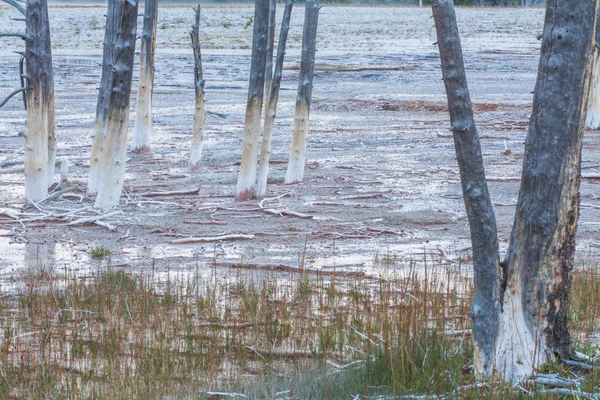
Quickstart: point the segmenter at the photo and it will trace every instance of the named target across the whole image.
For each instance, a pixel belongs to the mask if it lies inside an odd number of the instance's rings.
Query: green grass
[[[470,336],[446,335],[448,329],[469,329],[470,320],[466,317],[472,297],[472,281],[442,267],[430,266],[425,272],[412,261],[396,275],[388,271],[385,280],[337,275],[316,276],[305,273],[233,272],[228,279],[205,278],[197,271],[164,277],[153,270],[143,275],[108,267],[86,276],[78,276],[67,270],[40,269],[14,279],[20,290],[0,294],[0,398],[77,399],[215,398],[214,391],[242,393],[249,398],[326,399],[385,398],[380,396],[443,395],[447,398],[562,398],[556,394],[544,393],[525,385],[520,390],[494,380],[477,384],[472,370],[473,347]],[[597,265],[578,268],[575,274],[571,318],[578,349],[592,353],[596,350],[585,337],[596,330],[600,293]],[[598,384],[595,370],[586,375],[581,389],[593,393]],[[555,364],[546,368],[570,377],[572,372]],[[395,259],[384,259],[382,267],[398,267]]]

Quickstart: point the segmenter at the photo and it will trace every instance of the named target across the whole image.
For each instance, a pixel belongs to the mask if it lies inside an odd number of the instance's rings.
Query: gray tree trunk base
[[[285,183],[289,184],[303,181],[306,156],[306,139],[308,132],[309,115],[313,84],[317,29],[320,6],[318,0],[307,0],[305,6],[305,18],[303,34],[301,61],[299,76],[298,97],[297,95],[296,106],[289,160],[285,178]]]

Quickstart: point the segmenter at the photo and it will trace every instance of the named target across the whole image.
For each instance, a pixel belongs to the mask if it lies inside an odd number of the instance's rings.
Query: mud
[[[49,220],[22,224],[0,214],[0,275],[14,275],[25,268],[52,265],[84,270],[99,265],[87,252],[94,247],[110,248],[113,264],[138,269],[158,268],[180,270],[230,263],[269,264],[320,268],[335,267],[377,273],[392,260],[398,265],[411,258],[456,266],[461,264],[470,245],[440,71],[430,9],[373,7],[322,7],[305,180],[302,184],[283,185],[293,123],[303,12],[298,6],[293,13],[288,50],[274,135],[271,173],[266,196],[290,194],[263,204],[265,208],[311,215],[314,219],[262,211],[256,201],[240,203],[233,200],[239,166],[250,59],[252,7],[231,7],[205,7],[202,14],[201,34],[208,111],[228,114],[224,119],[208,116],[202,166],[198,174],[187,173],[194,110],[193,59],[188,33],[194,16],[190,7],[162,7],[159,12],[154,103],[154,125],[151,153],[129,154],[125,190],[120,206],[124,213],[107,221],[116,226],[115,233],[97,225],[65,226],[65,222]],[[467,72],[489,178],[519,178],[540,46],[535,36],[542,31],[543,11],[536,9],[458,9]],[[58,156],[70,159],[70,182],[85,192],[101,60],[105,9],[98,7],[52,7],[51,16],[56,93]],[[25,130],[25,113],[17,97],[0,110],[0,160],[21,160],[25,141],[16,134]],[[519,183],[514,179],[490,179],[490,192],[496,207],[502,249],[508,244]],[[580,261],[596,257],[600,224],[600,210],[586,207],[582,210],[577,239],[577,256]],[[11,52],[23,49],[19,39],[0,39],[0,97],[18,86],[18,56]],[[0,175],[0,211],[20,212],[24,193],[22,175]],[[588,131],[584,143],[584,175],[599,173],[599,131]],[[169,244],[177,238],[254,233],[252,240],[196,244]],[[598,180],[583,179],[582,204],[598,207]],[[0,7],[0,20],[5,31],[18,31],[22,23],[8,20],[18,15],[8,7]],[[47,202],[51,206],[68,209],[92,205],[91,199],[70,198]],[[200,194],[146,197],[148,191],[189,189],[199,185]],[[136,71],[132,104],[135,108]]]

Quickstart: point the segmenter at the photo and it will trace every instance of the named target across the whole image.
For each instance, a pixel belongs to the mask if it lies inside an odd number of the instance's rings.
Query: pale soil
[[[0,269],[6,275],[28,266],[53,263],[82,269],[91,264],[86,250],[100,246],[111,249],[113,262],[141,269],[149,269],[153,258],[157,267],[184,270],[198,262],[204,265],[222,261],[298,266],[302,259],[310,266],[341,266],[360,269],[379,269],[375,259],[390,255],[400,259],[423,258],[423,252],[452,261],[470,244],[446,110],[433,22],[430,9],[406,8],[323,7],[320,19],[317,63],[308,144],[308,162],[304,184],[283,185],[291,133],[298,70],[285,70],[274,137],[269,197],[292,191],[293,195],[266,205],[316,216],[313,220],[254,211],[213,210],[218,206],[230,208],[256,208],[256,202],[234,203],[233,198],[239,165],[250,61],[251,27],[243,29],[254,11],[247,7],[208,7],[202,12],[202,33],[207,109],[228,114],[226,120],[208,116],[202,170],[194,176],[187,173],[194,110],[193,61],[188,32],[194,15],[189,7],[167,7],[159,11],[152,154],[129,155],[125,195],[120,204],[125,213],[108,221],[118,224],[116,233],[95,225],[65,227],[63,222],[49,221],[25,227],[0,215]],[[459,17],[469,81],[489,177],[519,177],[539,50],[536,36],[542,29],[544,11],[515,9],[459,9]],[[104,8],[54,8],[50,9],[53,33],[57,119],[58,155],[72,161],[70,180],[84,190],[86,186],[103,40]],[[22,159],[24,140],[15,134],[25,130],[25,116],[20,99],[14,98],[0,112],[0,159]],[[508,243],[519,182],[490,181],[490,189],[496,208],[503,249]],[[0,97],[18,87],[18,58],[12,51],[21,50],[20,39],[1,39],[0,44]],[[600,219],[599,210],[583,208],[578,237],[578,258],[594,257]],[[23,197],[23,178],[19,175],[0,175],[0,209],[18,211],[19,205],[7,204]],[[187,236],[214,236],[226,233],[254,233],[253,240],[201,244],[171,245],[168,241]],[[287,59],[290,67],[298,63],[303,9],[294,9]],[[584,167],[599,164],[598,131],[589,131],[584,144]],[[180,190],[200,185],[200,194],[142,199],[138,194],[153,190]],[[584,180],[581,203],[597,205],[598,181]],[[8,8],[0,7],[1,30],[18,31],[22,23],[8,20],[18,15]],[[74,208],[83,206],[75,199],[53,202],[54,207]],[[190,224],[183,221],[209,221],[211,216],[223,225]],[[155,200],[163,203],[138,203],[142,200]],[[375,194],[376,198],[352,198]]]

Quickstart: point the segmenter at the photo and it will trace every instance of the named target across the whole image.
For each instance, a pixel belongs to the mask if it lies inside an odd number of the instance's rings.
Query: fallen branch
[[[77,186],[72,186],[70,187],[69,187],[53,193],[44,199],[37,202],[38,205],[45,201],[56,199],[66,193],[73,192],[79,189],[78,188]]]
[[[89,223],[94,223],[99,220],[107,218],[122,213],[122,210],[119,210],[97,216],[85,217],[81,218],[70,222],[65,225],[69,226],[78,225]]]
[[[181,244],[194,243],[211,242],[229,240],[247,240],[252,239],[256,236],[249,234],[251,235],[243,234],[229,234],[225,235],[211,237],[194,237],[179,239],[174,240],[169,243],[174,244]]]
[[[8,168],[1,168],[0,171],[0,175],[3,174],[12,174],[17,173],[24,172],[24,166],[14,166],[16,167]]]
[[[246,346],[246,349],[250,352],[255,353],[264,358],[268,357],[273,358],[308,358],[317,357],[321,355],[320,353],[316,353],[309,350],[289,350],[291,351],[283,350],[274,350],[258,349],[250,346]]]
[[[138,194],[139,196],[146,197],[153,197],[164,196],[179,195],[198,194],[200,190],[200,187],[198,187],[191,189],[179,190],[169,191],[147,192]]]

